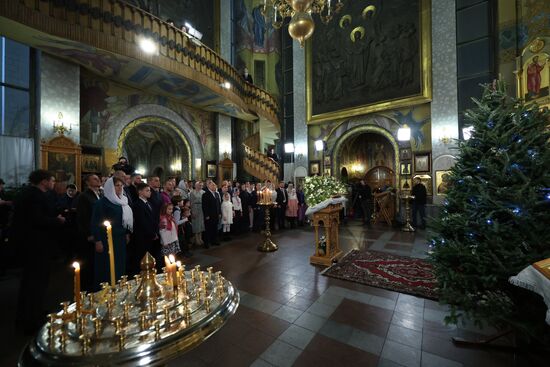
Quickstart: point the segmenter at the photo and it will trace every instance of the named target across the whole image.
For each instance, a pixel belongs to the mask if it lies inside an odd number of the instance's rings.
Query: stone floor
[[[457,336],[480,338],[494,330],[480,330],[468,323],[458,327],[445,325],[443,321],[447,308],[433,301],[385,290],[325,277],[319,274],[322,269],[309,264],[309,257],[313,251],[313,234],[311,228],[274,232],[274,240],[281,248],[273,253],[260,253],[255,249],[262,237],[254,233],[243,235],[219,247],[197,252],[192,264],[211,265],[237,286],[241,295],[241,303],[236,313],[221,330],[200,346],[174,361],[168,366],[370,366],[387,367],[408,366],[441,367],[478,366],[483,367],[548,366],[548,356],[521,353],[515,354],[498,350],[462,348],[452,344],[450,337]],[[355,248],[367,248],[420,258],[426,256],[425,233],[408,234],[388,227],[380,226],[368,230],[357,222],[351,222],[341,228],[341,243],[345,252]],[[17,273],[0,281],[0,321],[2,328],[0,335],[0,366],[14,366],[19,351],[27,340],[12,326],[18,285]],[[54,277],[58,286],[51,286],[50,301],[52,307],[71,295],[71,271],[62,267]]]

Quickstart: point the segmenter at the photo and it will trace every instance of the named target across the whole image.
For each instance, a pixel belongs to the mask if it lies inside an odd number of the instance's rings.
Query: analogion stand
[[[338,258],[342,256],[342,252],[339,247],[339,235],[340,213],[342,206],[340,203],[335,205],[330,205],[326,208],[319,211],[313,214],[313,219],[312,223],[315,228],[315,239],[316,245],[315,254],[310,257],[310,263],[319,265],[328,266],[332,265]],[[319,231],[324,228],[326,243],[324,247],[320,240]]]

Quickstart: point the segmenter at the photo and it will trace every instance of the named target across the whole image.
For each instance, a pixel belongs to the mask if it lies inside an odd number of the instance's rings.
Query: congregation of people
[[[178,180],[171,176],[162,185],[159,177],[143,177],[122,159],[113,167],[114,171],[111,177],[100,177],[92,173],[84,178],[85,189],[79,194],[75,185],[68,185],[64,194],[56,195],[54,174],[44,169],[31,172],[28,185],[23,188],[13,202],[2,201],[3,206],[13,208],[8,231],[11,244],[26,254],[19,297],[18,320],[26,330],[33,330],[43,322],[43,304],[51,270],[51,255],[57,252],[68,265],[76,260],[80,263],[82,290],[93,291],[100,289],[102,283],[109,283],[110,273],[107,232],[104,222],[109,221],[112,231],[116,280],[123,275],[132,276],[140,272],[140,261],[147,252],[154,256],[159,272],[165,263],[164,257],[171,254],[181,261],[193,256],[192,250],[217,246],[235,236],[251,231],[261,231],[264,226],[264,209],[257,204],[260,190],[270,189],[274,205],[272,209],[272,229],[276,231],[304,224],[306,206],[302,190],[291,183],[273,183],[269,181],[261,183],[224,181],[218,186],[213,180],[199,181]]]
[[[75,260],[81,264],[81,290],[95,291],[110,280],[108,242],[105,220],[110,223],[112,236],[116,279],[124,275],[132,276],[140,273],[140,262],[147,252],[155,258],[158,272],[164,265],[166,256],[172,255],[182,261],[193,256],[193,249],[219,246],[221,241],[229,241],[231,237],[253,231],[258,232],[264,229],[265,208],[259,205],[260,191],[264,199],[267,192],[271,193],[270,224],[273,231],[302,226],[308,221],[305,215],[307,207],[303,190],[290,182],[244,182],[222,181],[220,185],[210,179],[193,181],[169,177],[162,184],[158,176],[142,177],[128,162],[123,156],[114,166],[111,177],[100,177],[93,173],[84,178],[85,189],[80,193],[74,184],[67,185],[65,193],[58,195],[54,189],[56,184],[54,174],[45,170],[36,170],[29,175],[29,184],[22,189],[13,201],[6,200],[3,188],[4,182],[0,179],[0,235],[3,244],[9,240],[11,249],[16,248],[25,258],[19,295],[18,320],[26,330],[33,330],[44,321],[42,304],[50,277],[52,254],[58,253],[68,265]],[[363,217],[363,223],[370,228],[373,209],[373,191],[362,179],[351,191],[351,205],[346,216]],[[413,208],[415,226],[417,211],[424,227],[425,187],[416,181],[412,193],[418,196]],[[5,259],[0,265],[0,276],[6,269]]]

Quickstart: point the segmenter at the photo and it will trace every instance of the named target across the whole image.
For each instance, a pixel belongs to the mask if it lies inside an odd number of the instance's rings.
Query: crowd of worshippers
[[[34,171],[29,178],[29,185],[23,188],[13,203],[4,201],[14,208],[9,230],[16,245],[33,251],[38,261],[49,252],[49,246],[60,247],[68,260],[76,259],[81,262],[83,288],[87,290],[97,290],[101,283],[108,281],[110,275],[106,233],[104,221],[111,222],[115,257],[116,279],[125,274],[131,276],[140,272],[140,261],[147,251],[156,258],[159,268],[164,265],[164,257],[171,254],[182,260],[192,256],[193,248],[216,246],[222,241],[231,240],[230,236],[264,229],[264,209],[258,205],[258,192],[266,187],[271,189],[273,205],[271,216],[272,231],[304,224],[306,208],[303,191],[290,183],[268,181],[261,183],[223,181],[219,187],[213,180],[199,181],[178,180],[172,177],[161,183],[160,178],[155,176],[144,178],[124,161],[112,167],[117,170],[109,177],[100,177],[92,173],[84,178],[85,189],[80,193],[75,185],[67,185],[66,192],[59,196],[54,192],[55,178],[53,173],[43,170]]]

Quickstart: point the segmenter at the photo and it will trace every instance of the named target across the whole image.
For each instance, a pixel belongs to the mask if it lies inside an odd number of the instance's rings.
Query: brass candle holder
[[[214,275],[211,267],[204,271],[197,267],[190,272],[181,267],[175,277],[173,272],[155,275],[155,261],[148,253],[141,262],[141,274],[133,280],[122,278],[113,288],[108,282],[99,293],[80,294],[80,303],[62,302],[60,311],[48,315],[48,321],[25,348],[19,360],[19,366],[36,366],[65,365],[78,366],[101,365],[142,365],[151,362],[162,365],[200,344],[221,327],[235,312],[239,303],[239,293],[218,271]]]
[[[262,201],[257,204],[264,208],[265,213],[264,217],[265,225],[265,230],[263,231],[265,236],[265,240],[257,247],[258,251],[265,252],[272,252],[278,250],[278,246],[271,240],[270,219],[270,210],[275,204],[271,201],[268,202]]]

